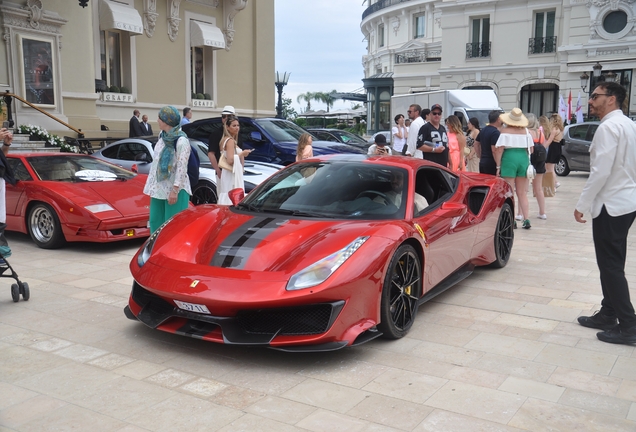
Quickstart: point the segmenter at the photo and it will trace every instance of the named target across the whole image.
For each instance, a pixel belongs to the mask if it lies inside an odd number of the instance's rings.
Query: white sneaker
[[[516,215],[515,218],[515,220],[520,221],[524,220],[523,219],[523,216],[521,215]]]
[[[538,217],[540,219],[545,220],[547,219],[547,215],[545,214],[539,214]]]
[[[555,186],[555,189],[559,188],[561,184],[558,182],[557,182]]]

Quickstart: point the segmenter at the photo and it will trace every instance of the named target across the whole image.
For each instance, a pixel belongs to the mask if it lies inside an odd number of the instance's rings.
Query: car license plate
[[[188,311],[210,315],[211,314],[207,307],[205,305],[195,304],[174,300],[175,303],[180,309]]]

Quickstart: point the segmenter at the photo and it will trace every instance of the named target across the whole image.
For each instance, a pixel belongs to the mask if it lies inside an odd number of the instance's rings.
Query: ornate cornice
[[[57,35],[61,35],[61,26],[68,22],[55,12],[47,11],[42,9],[42,4],[40,0],[29,0],[26,7],[17,7],[13,4],[0,4],[0,11],[3,16],[3,25],[5,28],[10,27],[18,27],[28,29],[33,29],[48,33],[52,33]]]
[[[224,17],[225,27],[224,32],[226,41],[226,45],[225,49],[229,51],[234,38],[234,22],[235,16],[247,6],[247,0],[224,0]]]
[[[600,7],[604,7],[605,5],[609,4],[611,10],[618,10],[619,3],[623,2],[626,3],[631,4],[635,2],[636,0],[587,0],[587,6],[588,8],[592,6]]]
[[[144,0],[143,24],[145,33],[148,37],[152,37],[154,34],[154,30],[156,25],[156,21],[158,16],[156,5],[157,0]]]
[[[168,34],[171,41],[174,42],[178,36],[179,26],[181,20],[179,17],[179,8],[181,0],[167,0],[168,6]]]

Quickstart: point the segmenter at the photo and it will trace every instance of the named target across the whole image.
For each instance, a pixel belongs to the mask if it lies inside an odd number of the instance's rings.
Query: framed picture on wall
[[[34,104],[48,106],[55,106],[57,101],[56,98],[57,91],[56,86],[56,70],[53,49],[53,44],[52,40],[42,39],[32,36],[19,35],[19,46],[22,60],[21,65],[23,93],[26,100]]]

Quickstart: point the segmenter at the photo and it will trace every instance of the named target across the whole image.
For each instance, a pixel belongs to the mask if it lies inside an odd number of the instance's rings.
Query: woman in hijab
[[[155,231],[166,221],[176,214],[188,207],[189,200],[192,193],[187,172],[191,148],[185,133],[181,131],[179,110],[172,106],[166,106],[160,110],[158,118],[159,127],[161,131],[154,151],[153,160],[144,190],[144,194],[151,196],[150,209],[150,229],[151,233]]]

